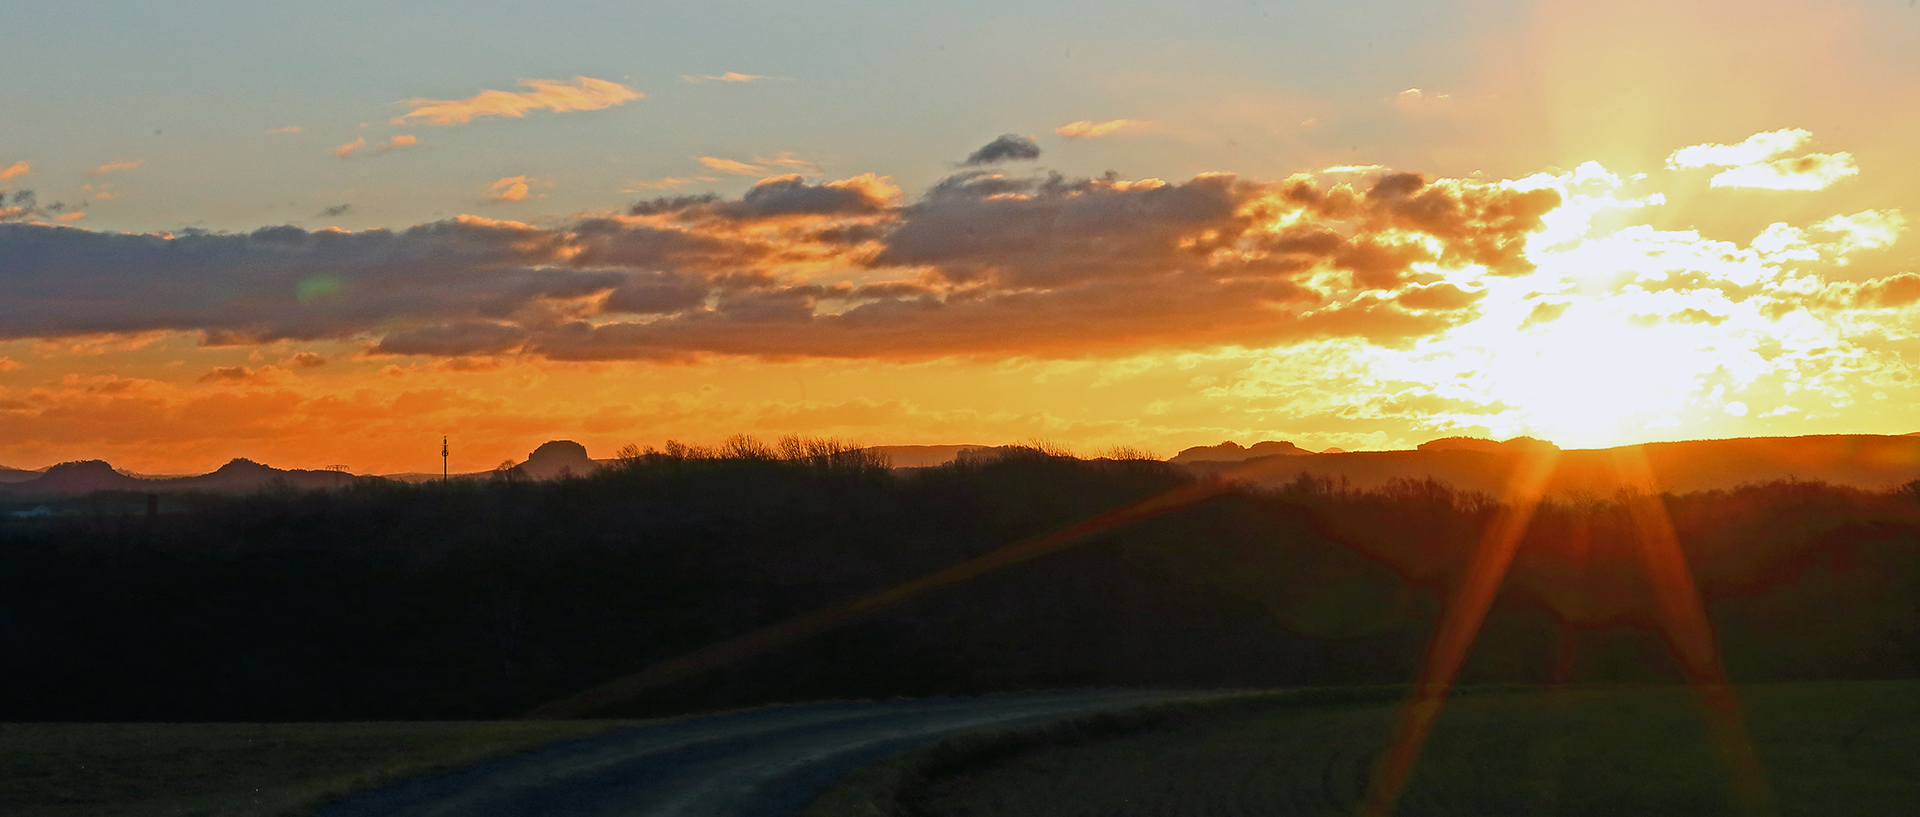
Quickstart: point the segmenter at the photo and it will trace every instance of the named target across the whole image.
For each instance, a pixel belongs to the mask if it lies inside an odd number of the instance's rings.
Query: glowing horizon
[[[1286,439],[1309,449],[1404,449],[1441,436],[1538,437],[1571,449],[1681,439],[1916,431],[1920,259],[1909,235],[1920,175],[1906,139],[1920,69],[1899,61],[1916,15],[1854,3],[1818,10],[1709,4],[1678,13],[1647,2],[1596,8],[1544,1],[1491,9],[1397,6],[1384,18],[1362,10],[1135,7],[1106,33],[1037,44],[954,9],[879,23],[831,6],[817,20],[741,21],[646,9],[516,18],[522,49],[455,59],[499,34],[484,12],[406,45],[348,19],[289,26],[275,11],[205,13],[194,36],[281,44],[272,58],[245,52],[170,69],[143,10],[100,22],[61,8],[36,9],[0,38],[25,60],[86,35],[119,47],[119,72],[92,67],[1,93],[0,238],[0,466],[95,459],[145,473],[207,471],[230,459],[386,473],[437,468],[434,437],[455,435],[454,471],[481,471],[549,439],[575,439],[602,456],[626,444],[712,443],[734,434],[832,436],[868,445],[1054,443],[1085,453],[1125,445],[1167,456],[1192,445]],[[862,30],[873,53],[798,48],[783,37]],[[332,48],[367,54],[366,71],[327,73]],[[1822,89],[1844,84],[1882,102],[1841,107]],[[269,77],[289,91],[252,105],[248,76]],[[1026,12],[1074,31],[1072,8]],[[138,69],[194,94],[129,81]],[[623,32],[659,46],[637,57]]]

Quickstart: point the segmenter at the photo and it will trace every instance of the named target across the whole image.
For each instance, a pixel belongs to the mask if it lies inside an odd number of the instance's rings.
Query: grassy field
[[[1139,729],[1092,729],[1078,736],[1055,725],[1028,736],[976,738],[974,750],[924,752],[891,768],[899,791],[878,802],[830,792],[809,815],[838,814],[1128,816],[1351,815],[1397,709],[1366,699],[1298,702],[1269,698],[1225,707],[1202,706],[1165,718],[1141,720]],[[1463,696],[1450,701],[1397,813],[1401,815],[1716,815],[1737,813],[1692,693],[1674,688],[1587,688],[1557,692],[1507,692]],[[1910,815],[1920,800],[1920,682],[1821,682],[1751,686],[1740,689],[1747,719],[1781,815]],[[849,783],[874,788],[872,775]]]
[[[233,817],[307,814],[339,793],[509,754],[560,739],[593,733],[608,727],[610,722],[380,722],[299,724],[0,724],[0,814],[16,817],[107,817],[130,815]]]

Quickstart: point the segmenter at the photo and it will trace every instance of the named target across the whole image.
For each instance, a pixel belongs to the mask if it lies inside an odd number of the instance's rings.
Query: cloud
[[[0,337],[49,337],[158,331],[197,332],[210,344],[247,344],[279,339],[366,339],[378,353],[450,357],[515,354],[565,359],[683,359],[704,354],[900,358],[992,354],[1080,355],[1281,343],[1316,337],[1357,337],[1394,345],[1473,317],[1480,296],[1421,271],[1484,265],[1506,275],[1528,268],[1518,249],[1558,201],[1556,192],[1389,173],[1365,188],[1292,179],[1277,184],[1212,173],[1183,182],[1006,175],[973,169],[944,180],[911,202],[886,178],[870,174],[818,183],[794,173],[762,180],[737,198],[686,196],[641,202],[624,214],[541,227],[465,216],[398,231],[267,228],[249,233],[123,234],[24,224],[0,225],[0,253],[16,261],[3,274],[11,297],[0,303]]]
[[[416,136],[408,134],[400,134],[392,137],[388,140],[375,146],[369,155],[380,155],[399,149],[417,146],[419,141]],[[352,142],[343,144],[333,149],[333,154],[342,159],[349,158],[369,146],[364,136]]]
[[[300,352],[282,361],[280,365],[284,368],[291,370],[297,370],[315,368],[325,365],[326,361],[325,357],[319,354],[311,352]]]
[[[54,217],[56,221],[65,223],[77,221],[87,218],[87,213],[79,211],[67,212]]]
[[[107,173],[134,169],[143,165],[143,159],[121,159],[98,166],[87,172],[89,176],[95,176]]]
[[[328,218],[341,216],[351,211],[351,204],[341,204],[328,207],[319,213],[319,217],[324,217]]]
[[[979,166],[1017,160],[1034,160],[1039,158],[1042,152],[1032,138],[1013,134],[1003,134],[969,155],[962,163],[963,166]]]
[[[488,199],[495,202],[517,202],[524,201],[529,196],[529,180],[526,175],[499,178],[488,187]]]
[[[270,129],[265,132],[269,134],[299,134],[303,129],[299,126],[289,125],[283,127]]]
[[[820,166],[813,161],[802,159],[788,151],[780,151],[770,158],[755,154],[751,163],[710,156],[697,157],[700,162],[709,169],[735,175],[754,176],[765,176],[783,171],[791,172],[820,173]]]
[[[200,383],[251,383],[272,379],[270,368],[252,369],[242,366],[217,367],[196,379]]]
[[[643,98],[643,94],[619,83],[580,76],[571,81],[541,80],[520,80],[518,84],[531,90],[515,92],[488,89],[470,98],[455,100],[414,99],[409,102],[413,109],[391,120],[394,125],[414,121],[443,126],[466,124],[478,117],[495,116],[522,118],[530,111],[543,110],[563,112],[600,110]]]
[[[629,187],[619,192],[630,193],[652,190],[667,190],[703,182],[711,182],[718,181],[717,177],[706,175],[684,177],[676,177],[670,176],[652,180],[633,180],[628,182]]]
[[[1813,154],[1732,168],[1714,175],[1709,183],[1713,187],[1735,187],[1783,190],[1821,190],[1842,179],[1859,174],[1850,153],[1840,152],[1833,154]]]
[[[1073,122],[1055,129],[1055,133],[1068,138],[1097,138],[1124,130],[1132,130],[1151,126],[1156,123],[1147,120],[1115,119],[1097,123],[1085,120]]]
[[[1673,152],[1667,160],[1668,166],[1675,169],[1740,166],[1758,163],[1783,153],[1800,149],[1810,143],[1812,134],[1804,129],[1784,129],[1776,131],[1757,133],[1736,144],[1701,144],[1682,148]]]
[[[683,75],[682,78],[685,82],[697,84],[711,81],[715,82],[746,83],[760,81],[769,81],[784,80],[788,78],[738,73],[729,71],[719,75]]]
[[[16,162],[11,165],[4,168],[0,168],[0,181],[7,180],[31,174],[31,167],[30,162],[22,160]]]
[[[1803,129],[1785,129],[1758,133],[1737,144],[1702,144],[1682,148],[1669,155],[1668,166],[1675,169],[1718,167],[1730,168],[1714,175],[1709,182],[1711,187],[1757,188],[1781,190],[1820,190],[1859,172],[1850,153],[1843,152],[1831,154],[1809,153],[1798,157],[1772,158],[1781,154],[1802,150],[1811,143],[1812,133]]]
[[[764,175],[765,169],[756,165],[717,157],[703,156],[698,158],[701,164],[713,170],[738,175],[746,175],[751,176]]]
[[[50,218],[59,218],[76,215],[67,211],[67,205],[63,202],[57,201],[50,204],[40,204],[34,190],[0,188],[0,223],[37,221]]]

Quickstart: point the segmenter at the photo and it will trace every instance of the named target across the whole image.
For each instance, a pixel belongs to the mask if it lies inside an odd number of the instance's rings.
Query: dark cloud
[[[1017,160],[1036,160],[1041,156],[1041,150],[1032,138],[1009,133],[1001,135],[968,156],[963,162],[963,166],[979,166]]]
[[[1470,318],[1478,296],[1419,270],[1483,264],[1502,273],[1524,268],[1523,241],[1558,198],[1479,183],[1390,173],[1365,189],[1292,180],[1277,184],[1212,173],[1177,183],[969,170],[942,181],[906,205],[887,180],[870,175],[816,184],[796,175],[763,180],[738,198],[690,196],[639,202],[622,215],[581,219],[552,228],[466,217],[395,231],[308,230],[284,225],[246,233],[118,234],[22,223],[0,225],[0,339],[168,330],[198,332],[208,344],[248,344],[273,339],[360,338],[381,354],[459,357],[517,354],[567,359],[684,359],[699,355],[891,357],[998,354],[1081,356],[1228,345],[1262,346],[1337,335],[1396,345]]]
[[[319,217],[336,217],[345,214],[351,210],[351,204],[340,204],[342,205],[331,206],[324,209],[319,213]]]

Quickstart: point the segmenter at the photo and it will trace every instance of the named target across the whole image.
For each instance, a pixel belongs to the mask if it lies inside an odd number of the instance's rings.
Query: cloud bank
[[[1476,265],[1497,276],[1526,272],[1525,241],[1560,200],[1554,191],[1388,173],[1367,186],[1321,186],[1306,176],[1270,183],[1211,173],[1179,183],[970,170],[945,179],[911,202],[888,179],[870,174],[820,183],[792,174],[762,180],[738,198],[687,196],[642,201],[625,212],[546,227],[465,216],[398,231],[266,228],[249,233],[121,234],[35,224],[0,224],[0,254],[16,261],[0,273],[10,297],[0,304],[0,338],[19,338],[164,331],[200,333],[210,345],[282,339],[358,339],[379,353],[440,356],[520,354],[567,360],[682,359],[705,354],[899,359],[1006,353],[1061,356],[1270,344],[1312,337],[1353,337],[1390,345],[1472,318],[1478,293],[1443,281],[1446,270]]]

